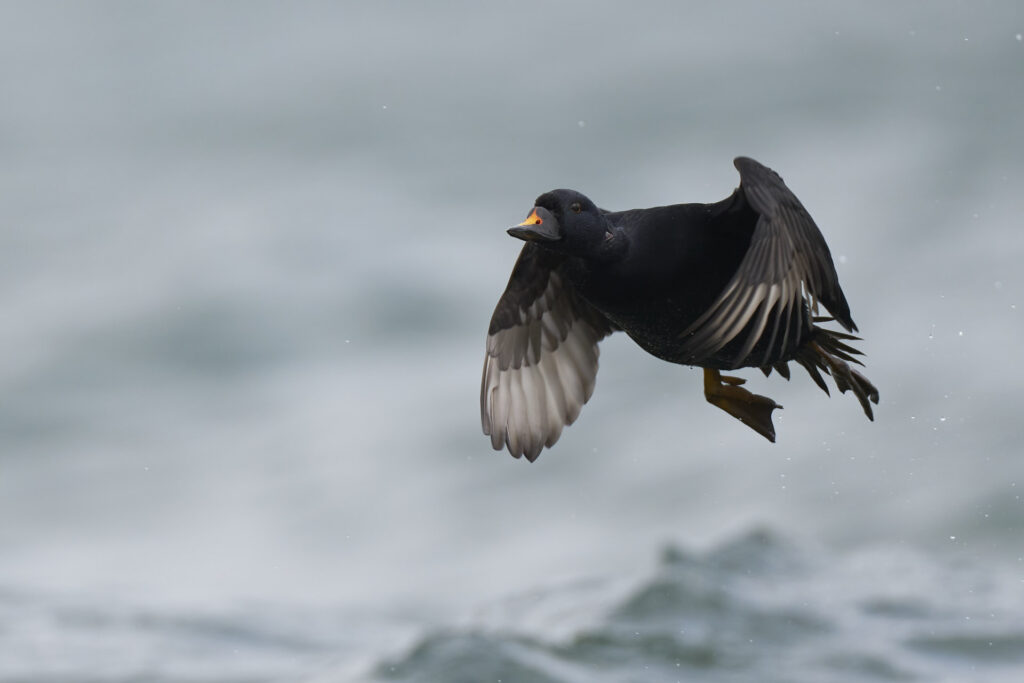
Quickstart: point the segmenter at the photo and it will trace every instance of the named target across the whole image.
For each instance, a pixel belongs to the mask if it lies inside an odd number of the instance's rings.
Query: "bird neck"
[[[583,255],[568,255],[564,263],[563,269],[575,288],[586,296],[587,293],[601,298],[604,289],[608,283],[614,281],[614,274],[626,263],[630,248],[630,238],[622,228],[608,224],[608,231],[602,241],[589,249]]]

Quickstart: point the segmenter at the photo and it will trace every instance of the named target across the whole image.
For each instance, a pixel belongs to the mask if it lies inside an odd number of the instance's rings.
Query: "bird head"
[[[601,247],[610,232],[610,226],[602,211],[587,197],[573,190],[558,189],[539,196],[527,220],[507,230],[511,236],[527,241],[536,242],[539,246],[570,255],[584,256],[591,254]]]

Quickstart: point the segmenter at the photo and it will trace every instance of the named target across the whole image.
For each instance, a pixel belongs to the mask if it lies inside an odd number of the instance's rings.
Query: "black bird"
[[[773,369],[789,380],[789,361],[797,361],[827,394],[829,390],[819,371],[830,374],[841,393],[852,389],[868,418],[873,420],[871,402],[878,403],[878,389],[849,365],[860,353],[845,342],[860,338],[817,325],[834,319],[849,332],[857,331],[823,236],[805,208],[774,171],[747,157],[734,159],[741,185],[728,198],[713,204],[682,204],[617,212],[604,211],[578,191],[559,189],[540,195],[527,219],[507,232],[526,242],[490,321],[481,391],[481,425],[497,451],[506,446],[512,455],[534,461],[544,446],[551,447],[592,395],[598,366],[599,340],[620,329],[650,354],[672,363],[703,367],[705,398],[774,443],[773,410],[783,406],[740,387],[746,380],[720,374],[722,370],[757,366],[767,377]],[[820,303],[833,317],[817,316]]]

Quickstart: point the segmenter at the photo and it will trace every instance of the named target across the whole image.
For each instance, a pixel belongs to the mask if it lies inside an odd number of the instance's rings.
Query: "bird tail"
[[[866,416],[873,421],[873,411],[870,403],[879,404],[879,390],[865,377],[849,364],[864,365],[856,357],[864,354],[848,344],[849,341],[860,341],[859,337],[843,332],[831,330],[814,325],[808,338],[797,350],[793,359],[805,369],[812,379],[826,394],[830,394],[829,389],[820,371],[830,374],[841,394],[851,389],[860,403]],[[788,380],[790,376],[788,361],[781,361],[772,365],[761,367],[762,372],[768,377],[773,369]],[[834,319],[827,317],[814,317],[813,323],[826,322]]]

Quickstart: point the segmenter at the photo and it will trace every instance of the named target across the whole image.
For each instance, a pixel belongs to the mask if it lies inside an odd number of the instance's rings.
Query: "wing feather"
[[[507,447],[512,456],[535,460],[542,449],[555,443],[566,425],[573,423],[594,390],[599,356],[598,342],[614,330],[612,324],[577,294],[559,269],[562,258],[528,243],[522,250],[506,289],[496,307],[489,329],[481,387],[481,419],[483,432],[491,437],[492,446],[497,450]]]
[[[717,353],[747,330],[733,362],[734,368],[751,362],[749,356],[771,327],[771,331],[756,360],[759,365],[769,366],[783,359],[792,342],[811,327],[811,316],[817,313],[820,301],[848,331],[856,330],[838,280],[830,252],[820,231],[807,211],[775,172],[751,159],[740,157],[734,163],[741,176],[740,188],[747,202],[759,215],[748,249],[734,276],[705,312],[682,333],[687,354],[697,362]],[[794,308],[798,317],[793,320]]]

